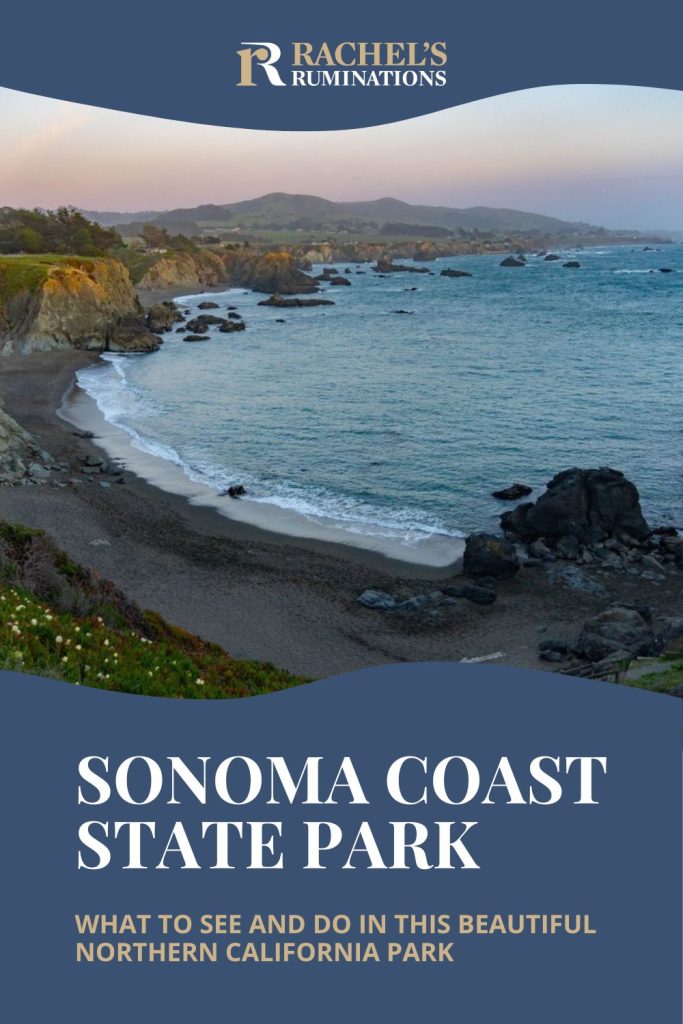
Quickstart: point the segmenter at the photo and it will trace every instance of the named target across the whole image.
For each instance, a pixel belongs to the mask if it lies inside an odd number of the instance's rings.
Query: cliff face
[[[159,347],[160,339],[145,329],[140,305],[126,268],[115,259],[45,256],[0,258],[0,352],[26,352],[65,348],[122,351],[152,351]]]
[[[179,287],[212,287],[225,281],[225,268],[221,256],[211,252],[203,251],[196,253],[177,252],[162,256],[150,266],[138,282],[138,287],[152,290]]]
[[[317,282],[299,268],[299,261],[290,253],[283,251],[268,252],[263,254],[245,254],[244,250],[226,252],[223,258],[227,277],[231,285],[249,288],[259,292],[284,295],[312,293],[318,290]]]

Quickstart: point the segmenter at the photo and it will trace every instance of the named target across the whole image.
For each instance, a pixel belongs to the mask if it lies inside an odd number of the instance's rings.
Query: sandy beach
[[[585,618],[606,606],[605,598],[571,590],[547,571],[524,570],[513,580],[499,582],[497,603],[486,608],[467,602],[423,612],[378,612],[361,607],[356,600],[362,589],[373,587],[408,596],[430,590],[430,576],[441,587],[448,571],[430,572],[356,548],[268,533],[158,489],[124,466],[123,483],[106,486],[80,472],[85,456],[103,451],[82,437],[57,412],[73,385],[75,370],[99,358],[95,353],[71,351],[4,357],[0,377],[0,396],[7,412],[33,433],[57,461],[70,465],[59,483],[0,487],[0,517],[47,530],[72,558],[114,581],[139,605],[155,609],[171,621],[223,646],[235,656],[268,661],[294,672],[318,678],[383,663],[488,657],[501,651],[500,664],[544,668],[537,656],[538,641],[547,636],[574,635]],[[649,605],[657,612],[669,614],[676,603],[677,579],[655,582],[619,573],[601,573],[599,579],[611,599]]]

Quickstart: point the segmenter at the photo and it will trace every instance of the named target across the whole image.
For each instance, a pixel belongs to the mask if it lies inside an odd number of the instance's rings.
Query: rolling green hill
[[[359,202],[336,202],[317,196],[271,193],[261,197],[226,205],[206,204],[193,208],[125,213],[87,211],[85,215],[104,226],[151,222],[158,223],[172,230],[180,222],[191,222],[209,230],[222,228],[317,229],[345,227],[356,231],[380,229],[386,222],[441,227],[455,232],[459,229],[502,233],[509,232],[549,234],[586,234],[596,229],[587,224],[570,222],[531,212],[489,207],[475,207],[464,209],[436,206],[414,205],[389,197]]]

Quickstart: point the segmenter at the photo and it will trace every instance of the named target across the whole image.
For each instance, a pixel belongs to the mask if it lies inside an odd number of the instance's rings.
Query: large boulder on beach
[[[467,537],[463,560],[463,571],[465,575],[475,578],[488,577],[495,579],[511,578],[520,570],[520,564],[514,546],[503,538],[482,532],[473,534]]]
[[[655,654],[657,645],[650,609],[618,605],[614,605],[588,620],[583,627],[576,646],[577,653],[594,663],[607,658],[623,654],[635,657]]]
[[[506,533],[512,533],[521,540],[532,541],[541,537],[555,542],[562,538],[573,537],[581,544],[590,545],[599,543],[611,537],[641,541],[647,538],[651,532],[642,512],[637,488],[622,472],[608,467],[596,469],[573,468],[557,474],[548,484],[545,493],[534,503],[527,503],[501,517],[501,525]]]

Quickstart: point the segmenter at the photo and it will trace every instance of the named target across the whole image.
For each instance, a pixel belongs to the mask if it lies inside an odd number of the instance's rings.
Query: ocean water
[[[251,501],[290,510],[314,521],[332,521],[350,535],[386,531],[408,544],[436,535],[450,537],[495,526],[503,507],[489,492],[519,480],[534,487],[536,496],[553,473],[571,466],[611,465],[624,471],[639,487],[645,511],[656,523],[683,523],[683,244],[648,252],[629,246],[561,252],[562,257],[580,259],[580,271],[531,257],[526,269],[500,268],[501,255],[443,258],[425,265],[433,274],[395,274],[382,279],[366,265],[351,264],[351,287],[324,287],[335,306],[297,309],[258,307],[262,295],[237,290],[176,300],[193,311],[207,296],[221,307],[236,306],[248,324],[246,332],[223,335],[212,329],[210,342],[190,344],[168,333],[160,353],[131,356],[105,355],[102,363],[79,372],[79,381],[109,422],[127,432],[135,447],[175,463],[193,480],[220,491],[231,483],[244,483]],[[472,272],[473,278],[445,279],[438,273],[447,266]]]

